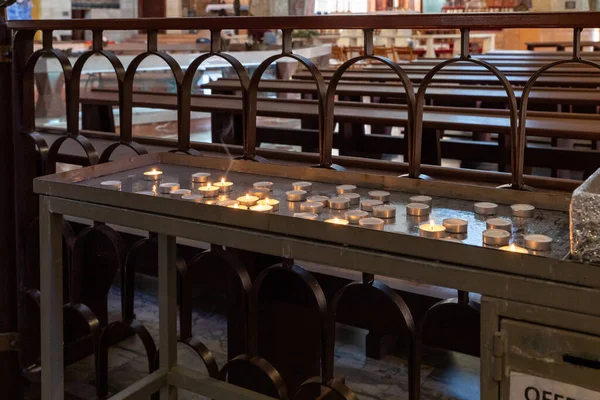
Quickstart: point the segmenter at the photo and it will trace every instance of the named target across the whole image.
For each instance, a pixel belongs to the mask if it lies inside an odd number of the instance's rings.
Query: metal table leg
[[[41,300],[41,353],[42,375],[41,396],[42,400],[64,400],[63,322],[63,295],[62,230],[62,215],[53,213],[49,210],[47,197],[41,195],[40,200],[40,278]]]
[[[176,299],[177,289],[176,281],[177,277],[176,266],[176,237],[160,234],[158,236],[158,268],[159,290],[159,328],[160,370],[165,371],[170,371],[177,366],[177,303]],[[177,400],[177,390],[176,386],[166,385],[160,389],[160,400]]]

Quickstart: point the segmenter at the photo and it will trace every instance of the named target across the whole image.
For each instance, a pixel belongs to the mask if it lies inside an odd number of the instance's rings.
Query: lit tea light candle
[[[203,196],[199,194],[190,194],[188,195],[184,195],[182,198],[182,200],[198,203],[201,203],[203,199]]]
[[[354,193],[357,188],[355,185],[340,185],[336,187],[336,193],[339,195],[349,193]]]
[[[343,197],[336,197],[338,198],[333,198],[329,199],[329,207],[333,210],[345,210],[349,208],[350,208],[350,199]]]
[[[322,204],[324,208],[328,207],[329,197],[325,196],[311,196],[307,198],[308,203],[309,202],[317,202]]]
[[[159,192],[163,194],[168,194],[172,191],[180,189],[180,184],[178,183],[164,183],[159,185]]]
[[[390,193],[386,191],[371,191],[370,190],[369,195],[372,199],[379,200],[385,203],[389,202],[390,200]]]
[[[286,199],[291,202],[294,202],[305,201],[307,196],[307,191],[303,190],[294,190],[286,192]]]
[[[306,212],[303,212],[299,213],[294,213],[293,216],[297,218],[305,219],[310,220],[317,220],[318,216],[317,214]]]
[[[336,217],[336,218],[326,220],[325,222],[338,225],[348,225],[349,223],[349,221],[345,219],[341,219]]]
[[[247,194],[244,196],[238,197],[237,200],[240,204],[249,207],[253,206],[258,202],[259,198],[255,196],[249,195],[251,194]]]
[[[229,182],[224,179],[226,178],[222,178],[220,182],[215,183],[214,187],[215,186],[217,186],[219,189],[220,193],[228,193],[232,191],[233,189],[233,182]]]
[[[382,231],[384,230],[385,222],[383,219],[378,218],[374,218],[370,217],[372,218],[364,218],[359,220],[359,226],[370,229],[378,230]]]
[[[524,236],[525,247],[532,250],[539,251],[547,251],[551,250],[552,238],[548,236],[540,234],[532,234]]]
[[[511,207],[512,213],[514,217],[529,218],[533,217],[534,216],[535,208],[534,206],[526,204],[513,204],[515,205],[511,205]]]
[[[235,204],[233,204],[226,207],[229,208],[243,210],[248,210],[248,207],[244,205],[241,205],[237,203]]]
[[[360,201],[361,196],[357,193],[345,193],[338,196],[340,197],[344,197],[349,199],[350,201],[350,205],[358,205]]]
[[[488,229],[483,232],[483,243],[487,245],[503,246],[507,246],[510,242],[511,234],[505,230],[493,229]]]
[[[498,205],[494,203],[488,202],[479,202],[474,204],[474,207],[475,213],[482,215],[494,215],[496,214],[498,209]]]
[[[217,199],[211,198],[209,199],[204,199],[204,204],[209,205],[214,205],[218,204],[219,201]]]
[[[457,218],[448,218],[443,221],[443,225],[446,229],[447,232],[452,233],[458,234],[463,233],[467,233],[468,227],[468,222],[465,220]]]
[[[433,201],[432,197],[424,195],[419,195],[415,196],[409,197],[410,203],[418,203],[425,204],[431,207],[432,205],[432,201]]]
[[[209,198],[215,197],[219,196],[220,188],[214,185],[213,185],[209,182],[207,182],[206,186],[202,186],[198,188],[198,190],[204,197]]]
[[[350,210],[352,211],[347,211],[345,214],[346,219],[352,224],[358,224],[361,219],[366,218],[369,216],[368,212],[360,210]]]
[[[191,190],[185,189],[176,189],[178,190],[173,190],[169,193],[171,198],[181,199],[183,196],[192,194],[191,193]]]
[[[267,188],[253,188],[253,189],[249,191],[249,194],[253,196],[260,198],[258,199],[263,199],[268,197],[271,193]]]
[[[157,181],[161,179],[163,174],[163,172],[156,169],[153,169],[153,170],[145,172],[144,173],[144,179],[147,181]]]
[[[496,229],[505,230],[509,232],[510,234],[512,231],[512,222],[509,220],[501,218],[491,218],[486,221],[486,225],[487,229]]]
[[[361,210],[371,212],[373,209],[373,207],[383,205],[383,202],[379,200],[370,199],[366,199],[361,202]]]
[[[273,186],[274,186],[273,182],[266,181],[262,181],[260,182],[255,182],[253,185],[254,188],[259,189],[266,189],[270,191],[271,193],[273,190]]]
[[[197,173],[192,174],[191,178],[192,182],[197,183],[206,183],[211,175],[210,173],[199,172]]]
[[[323,210],[323,206],[322,203],[318,202],[305,202],[300,204],[300,211],[305,212],[317,214],[321,214]]]
[[[437,239],[441,239],[445,235],[446,229],[443,225],[438,225],[432,220],[430,220],[429,223],[423,224],[420,227],[420,236],[428,238]]]
[[[217,203],[218,206],[226,207],[233,206],[237,204],[239,205],[239,201],[235,200],[222,200]]]
[[[113,180],[108,180],[110,181],[105,181],[100,183],[100,184],[102,188],[116,191],[120,191],[122,187],[121,181]]]
[[[429,205],[422,203],[409,203],[406,207],[407,214],[413,216],[426,216],[430,214],[431,207]]]
[[[272,207],[274,212],[279,210],[279,204],[280,204],[279,200],[273,199],[271,199],[267,197],[267,198],[259,200],[257,204],[260,205],[267,205]]]
[[[507,251],[520,254],[529,254],[529,252],[527,249],[517,246],[514,243],[509,246],[506,246],[500,247],[500,250]]]
[[[272,211],[273,211],[273,207],[268,205],[260,205],[258,204],[251,207],[250,208],[251,211],[261,212],[264,213],[268,213]]]
[[[396,207],[391,205],[379,205],[381,206],[377,206],[373,207],[373,216],[379,218],[388,219],[395,218],[396,214]]]
[[[303,181],[299,182],[296,182],[292,184],[294,192],[295,191],[299,191],[312,192],[312,183]]]

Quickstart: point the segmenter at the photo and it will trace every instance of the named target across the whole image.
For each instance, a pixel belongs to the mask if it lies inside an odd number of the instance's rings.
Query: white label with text
[[[600,392],[590,390],[573,385],[561,382],[521,373],[511,371],[510,378],[510,400],[600,400]]]

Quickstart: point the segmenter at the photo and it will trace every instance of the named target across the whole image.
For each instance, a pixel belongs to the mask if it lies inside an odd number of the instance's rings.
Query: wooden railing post
[[[15,181],[19,178],[19,174],[15,172],[15,131],[13,121],[12,85],[11,40],[11,33],[6,24],[5,11],[4,7],[12,2],[0,3],[0,90],[3,94],[0,98],[0,178],[4,183],[4,188],[0,194],[0,349],[0,392],[3,398],[19,400],[23,398],[23,392],[18,350],[18,272],[16,234]]]

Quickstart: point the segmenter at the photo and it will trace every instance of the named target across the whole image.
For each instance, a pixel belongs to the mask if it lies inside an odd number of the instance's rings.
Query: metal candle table
[[[515,359],[501,361],[506,353],[501,343],[513,343],[510,332],[527,329],[499,323],[507,318],[537,318],[531,325],[543,336],[548,328],[535,324],[555,325],[600,336],[600,268],[569,260],[569,194],[513,191],[435,181],[416,181],[388,175],[324,170],[294,166],[264,164],[244,161],[163,153],[146,155],[36,179],[34,187],[40,198],[41,280],[41,325],[42,399],[63,400],[64,377],[61,220],[66,215],[158,233],[160,356],[160,369],[112,398],[142,399],[159,389],[164,400],[176,386],[212,398],[267,398],[249,391],[211,378],[198,378],[196,374],[177,364],[176,236],[291,259],[299,259],[366,273],[479,293],[485,297],[482,305],[481,358],[482,399],[496,399],[510,377],[504,375],[503,361],[515,363]],[[390,191],[390,205],[396,207],[396,218],[385,220],[384,231],[363,228],[356,224],[343,225],[324,223],[327,219],[344,218],[347,211],[325,208],[315,221],[294,217],[294,203],[286,201],[285,194],[296,181],[311,181],[313,195],[335,196],[336,188],[341,182],[357,186],[356,192],[367,198],[370,190]],[[193,189],[191,175],[202,172],[221,177],[227,172],[227,180],[234,183],[232,192],[219,195],[219,200],[234,199],[246,194],[258,180],[273,182],[272,198],[280,201],[279,210],[268,213],[239,210],[213,205],[209,199],[192,202],[157,193],[154,197],[139,193],[151,191],[154,182],[144,180],[144,173],[153,169],[163,171],[163,181],[179,183],[182,189]],[[536,216],[514,225],[513,242],[522,247],[524,234],[546,234],[553,239],[551,250],[519,254],[483,246],[482,232],[486,230],[486,220],[473,212],[473,203],[483,201],[499,203],[498,216],[511,219],[510,204],[526,202],[536,207]],[[419,226],[431,220],[440,225],[446,218],[459,218],[468,222],[468,233],[454,236],[450,233],[442,240],[419,237]],[[435,199],[430,215],[424,218],[407,215],[406,208],[410,197],[425,192]],[[589,341],[569,342],[566,338],[561,344],[569,345],[574,359],[598,355],[600,349],[588,347]],[[104,189],[100,183],[109,180],[121,181],[121,191]],[[562,362],[561,369],[584,368]],[[534,370],[537,364],[530,359],[527,365]],[[591,385],[600,390],[597,378]],[[352,205],[349,210],[359,209],[360,205]]]

